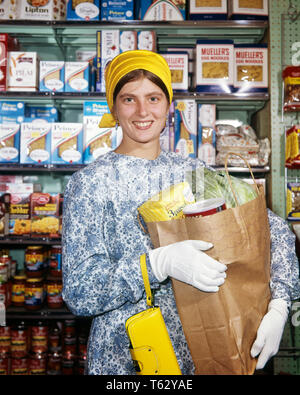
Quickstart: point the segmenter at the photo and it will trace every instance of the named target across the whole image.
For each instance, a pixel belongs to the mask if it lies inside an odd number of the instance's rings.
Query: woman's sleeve
[[[95,195],[95,185],[88,184],[83,176],[77,173],[71,177],[64,194],[62,241],[63,261],[63,298],[73,314],[85,316],[97,315],[107,311],[115,309],[127,302],[135,303],[143,297],[143,282],[139,267],[139,254],[124,254],[124,249],[120,248],[118,258],[111,258],[107,251],[105,238],[109,239],[109,235],[103,235],[103,219],[105,215],[105,203]],[[101,193],[101,188],[97,187],[97,194]]]
[[[271,239],[271,271],[270,286],[272,298],[282,298],[289,302],[292,300],[299,298],[300,294],[299,277],[299,264],[295,249],[295,236],[284,219],[278,216],[270,210],[268,210],[268,215],[270,227]]]

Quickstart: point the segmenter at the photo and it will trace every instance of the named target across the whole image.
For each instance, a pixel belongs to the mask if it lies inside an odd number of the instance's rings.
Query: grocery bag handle
[[[145,234],[149,234],[148,233],[142,223],[140,219],[140,214],[138,211],[137,216],[137,218],[139,225]]]
[[[140,265],[146,293],[146,297],[147,305],[151,307],[153,307],[153,296],[151,290],[151,288],[148,275],[146,263],[146,254],[144,254],[140,256]]]
[[[258,194],[260,193],[257,183],[255,179],[251,168],[247,160],[241,155],[237,153],[233,152],[228,152],[225,158],[225,173],[227,177],[228,181],[234,197],[236,204],[239,205],[238,202],[237,197],[233,188],[228,169],[228,159],[230,155],[235,155],[241,158],[246,164],[249,170]]]

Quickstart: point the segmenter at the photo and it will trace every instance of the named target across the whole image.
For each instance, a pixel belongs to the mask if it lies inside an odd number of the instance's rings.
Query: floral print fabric
[[[63,248],[63,298],[74,315],[93,317],[88,346],[88,360],[87,373],[92,375],[107,374],[135,374],[129,351],[129,343],[125,330],[125,320],[146,308],[146,301],[139,261],[140,255],[152,248],[150,237],[142,231],[137,218],[137,207],[161,190],[173,184],[184,181],[186,173],[205,164],[197,159],[185,159],[172,152],[162,152],[154,161],[118,154],[112,151],[104,155],[88,166],[72,175],[64,194],[64,207],[62,244]],[[294,249],[295,237],[284,220],[269,211],[269,220],[271,232],[271,278],[270,285],[273,298],[283,298],[288,301],[299,297],[298,262]],[[148,272],[151,285],[155,295],[155,304],[161,308],[179,364],[183,374],[193,374],[194,368],[190,353],[187,346],[177,311],[170,280],[160,283],[155,279],[148,261]]]

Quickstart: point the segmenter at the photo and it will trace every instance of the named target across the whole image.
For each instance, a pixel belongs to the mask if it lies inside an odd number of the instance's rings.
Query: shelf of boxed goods
[[[35,45],[56,44],[63,50],[66,46],[96,45],[96,31],[108,29],[133,30],[155,30],[157,38],[159,51],[171,45],[176,45],[180,44],[187,45],[195,44],[197,39],[203,38],[218,39],[232,39],[240,43],[256,43],[262,40],[268,27],[268,21],[248,21],[244,20],[238,21],[233,20],[217,21],[170,21],[166,22],[158,21],[142,21],[138,20],[128,21],[91,21],[87,22],[83,21],[46,21],[42,22],[34,21],[4,21],[0,21],[0,31],[7,33],[17,37],[23,45]]]

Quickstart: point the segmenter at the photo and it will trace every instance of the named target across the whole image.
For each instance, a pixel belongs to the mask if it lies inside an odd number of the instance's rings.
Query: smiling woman
[[[175,153],[162,151],[160,147],[160,133],[164,129],[169,107],[172,101],[171,73],[167,63],[161,55],[150,51],[137,50],[125,52],[115,57],[105,71],[107,101],[111,114],[107,114],[105,122],[109,119],[114,124],[119,123],[123,131],[123,139],[118,148],[99,157],[94,162],[72,175],[64,194],[62,241],[63,269],[63,298],[72,312],[77,315],[94,317],[88,344],[87,374],[128,375],[135,372],[130,353],[125,327],[126,320],[146,308],[143,279],[140,267],[140,256],[145,254],[149,281],[155,297],[155,303],[160,307],[182,374],[194,374],[195,368],[177,310],[170,277],[191,285],[204,292],[218,292],[226,277],[226,265],[211,258],[205,251],[212,247],[211,243],[198,240],[187,240],[154,249],[149,235],[143,232],[137,219],[137,209],[152,197],[178,183],[187,182],[186,172],[206,166],[201,160],[181,157]],[[274,353],[282,334],[290,299],[299,297],[298,270],[298,261],[293,249],[295,238],[285,223],[273,213],[269,212],[271,236],[271,280],[270,285],[272,297],[268,313],[263,320],[258,339],[253,350],[254,356],[261,352],[260,368]]]

